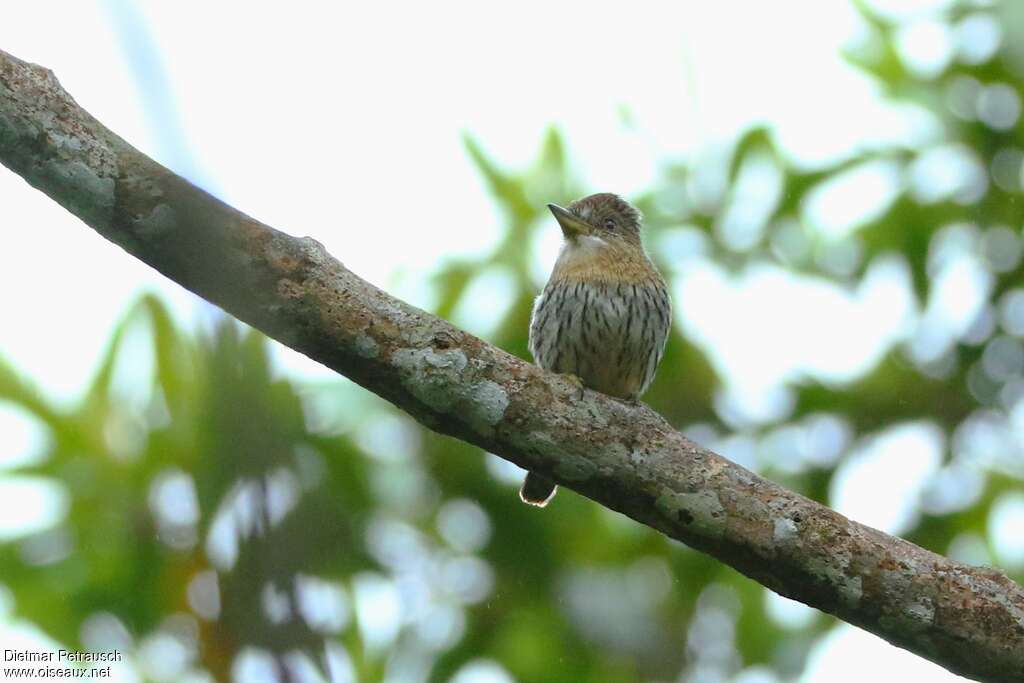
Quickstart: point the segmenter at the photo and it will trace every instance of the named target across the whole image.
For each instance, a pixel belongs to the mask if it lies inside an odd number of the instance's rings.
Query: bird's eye
[[[604,222],[604,227],[609,230],[611,230],[615,229],[616,225],[615,221],[612,219],[606,219]]]

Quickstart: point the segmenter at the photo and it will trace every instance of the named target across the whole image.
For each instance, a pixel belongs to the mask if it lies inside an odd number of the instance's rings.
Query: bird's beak
[[[568,210],[556,204],[550,203],[547,206],[558,222],[566,239],[578,236],[591,234],[590,226]]]

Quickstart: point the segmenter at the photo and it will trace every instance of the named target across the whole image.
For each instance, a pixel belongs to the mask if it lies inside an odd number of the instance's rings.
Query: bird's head
[[[628,202],[614,193],[597,193],[576,200],[564,208],[555,204],[547,204],[562,229],[565,240],[570,243],[600,241],[614,247],[640,247],[640,229],[641,213]]]

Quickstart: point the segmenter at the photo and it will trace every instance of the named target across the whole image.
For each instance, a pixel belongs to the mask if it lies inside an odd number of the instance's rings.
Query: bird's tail
[[[520,498],[525,503],[539,507],[545,507],[553,497],[557,489],[557,485],[547,477],[531,471],[527,474],[520,491]]]

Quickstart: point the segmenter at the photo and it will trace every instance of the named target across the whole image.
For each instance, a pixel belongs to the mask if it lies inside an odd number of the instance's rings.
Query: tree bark
[[[964,565],[852,521],[823,506],[772,483],[686,439],[648,407],[628,405],[590,390],[580,400],[575,386],[391,296],[355,276],[312,239],[288,236],[235,210],[141,154],[79,107],[49,71],[0,52],[0,161],[114,243],[202,297],[272,337],[344,375],[403,409],[429,428],[479,446],[717,558],[773,590],[855,624],[962,675],[986,681],[1024,681],[1024,590],[998,570]]]

